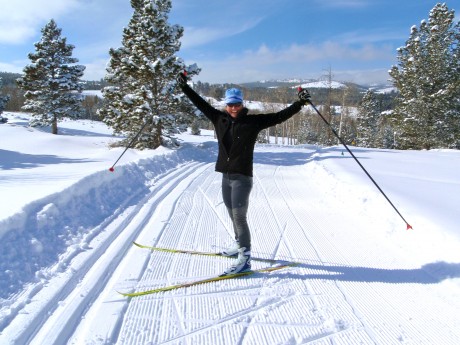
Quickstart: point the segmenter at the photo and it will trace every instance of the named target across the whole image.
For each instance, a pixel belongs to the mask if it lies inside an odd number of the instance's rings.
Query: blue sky
[[[389,68],[397,62],[396,49],[404,44],[409,36],[411,26],[420,24],[421,20],[428,19],[429,13],[438,1],[423,0],[226,0],[172,0],[172,9],[169,15],[169,23],[182,25],[185,29],[181,49],[177,55],[184,59],[187,64],[196,63],[203,71],[194,79],[214,83],[232,82],[236,83],[268,79],[305,78],[321,78],[330,70],[335,80],[356,82],[362,84],[387,82]],[[4,0],[0,0],[0,71],[21,72],[30,61],[26,55],[34,50],[34,45],[41,37],[41,29],[53,17],[68,42],[76,46],[73,56],[79,59],[79,63],[87,67],[84,79],[97,80],[104,77],[109,48],[121,47],[122,28],[127,25],[133,13],[129,0]],[[459,20],[460,2],[456,0],[446,2],[449,9],[454,9]]]

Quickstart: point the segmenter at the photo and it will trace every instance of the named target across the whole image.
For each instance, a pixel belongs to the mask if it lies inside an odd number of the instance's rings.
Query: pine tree
[[[9,101],[10,97],[7,95],[2,96],[0,93],[0,117],[3,112],[5,108],[6,103]],[[1,77],[0,78],[0,90],[1,90],[3,83],[3,81]]]
[[[171,0],[131,0],[131,5],[134,10],[133,15],[128,25],[123,31],[122,48],[109,50],[111,58],[107,69],[106,80],[112,85],[103,89],[105,104],[99,113],[104,122],[113,128],[115,133],[123,133],[127,135],[127,142],[134,140],[133,147],[140,149],[149,148],[155,149],[161,145],[174,142],[174,135],[181,127],[184,122],[190,125],[192,118],[183,115],[194,113],[189,102],[184,101],[184,97],[179,95],[179,91],[171,86],[178,73],[184,70],[184,62],[174,55],[180,48],[179,40],[183,34],[183,28],[177,25],[170,26],[167,21],[171,5]],[[200,70],[195,70],[190,75],[197,74]],[[142,133],[136,137],[143,125]],[[180,113],[175,116],[169,115],[173,113]]]
[[[74,46],[66,43],[66,38],[61,36],[61,30],[53,19],[41,30],[42,34],[41,40],[35,44],[35,53],[30,53],[28,56],[32,63],[24,67],[24,75],[16,81],[25,92],[25,103],[22,109],[31,112],[34,117],[30,124],[34,126],[43,126],[52,125],[52,134],[58,134],[57,122],[64,117],[77,118],[81,115],[82,87],[80,79],[83,75],[85,67],[81,65],[73,65],[79,61],[71,56]]]
[[[358,135],[357,140],[357,145],[363,147],[378,147],[377,139],[377,135],[379,130],[378,125],[380,114],[380,109],[378,101],[375,94],[372,90],[368,90],[364,96],[358,108],[359,113],[356,120],[357,122],[357,131]]]
[[[455,21],[455,15],[453,10],[449,10],[446,4],[438,4],[431,10],[428,22],[422,21],[420,27],[413,26],[405,46],[398,49],[399,66],[393,66],[390,71],[390,75],[399,92],[394,114],[398,122],[398,137],[401,148],[426,149],[443,147],[460,148],[460,27],[460,23]]]

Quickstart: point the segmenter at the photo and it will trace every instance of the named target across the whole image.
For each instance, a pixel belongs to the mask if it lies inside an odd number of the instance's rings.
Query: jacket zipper
[[[227,154],[227,163],[230,162],[230,153],[232,149],[234,141],[234,125],[235,121],[233,120],[231,120],[231,128],[229,130],[231,131],[232,137],[232,144],[228,153]]]

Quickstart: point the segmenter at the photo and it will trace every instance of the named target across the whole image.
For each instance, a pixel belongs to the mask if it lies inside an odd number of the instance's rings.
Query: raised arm
[[[214,123],[216,117],[221,112],[214,108],[188,85],[186,76],[183,73],[179,73],[177,80],[179,86],[184,93],[197,108],[208,118]]]
[[[301,89],[298,94],[299,100],[295,101],[292,105],[276,113],[267,114],[263,115],[258,115],[264,120],[260,122],[263,124],[261,128],[267,128],[281,123],[287,120],[300,111],[303,105],[306,105],[310,98],[310,95],[306,89]]]

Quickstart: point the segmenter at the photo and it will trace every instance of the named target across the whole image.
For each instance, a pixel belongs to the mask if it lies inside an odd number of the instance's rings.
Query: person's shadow
[[[416,269],[388,269],[353,266],[346,266],[322,264],[312,264],[300,263],[294,266],[310,270],[319,271],[299,274],[291,272],[287,273],[276,273],[280,278],[284,277],[300,279],[316,279],[340,281],[351,282],[376,282],[396,284],[405,284],[409,283],[424,284],[436,284],[448,278],[460,278],[460,263],[449,263],[441,261],[424,265],[420,268]]]

